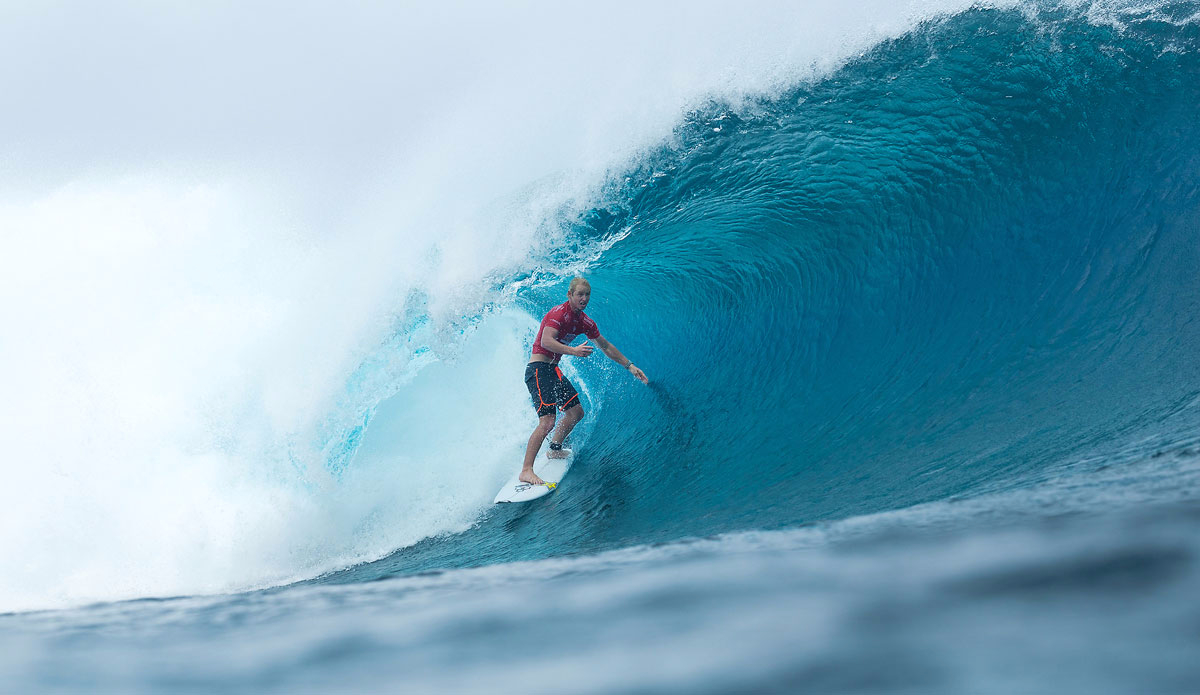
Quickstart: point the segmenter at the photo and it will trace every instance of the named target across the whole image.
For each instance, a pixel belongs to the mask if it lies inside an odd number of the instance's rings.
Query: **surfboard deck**
[[[549,485],[530,485],[519,480],[519,469],[498,493],[493,503],[504,503],[525,502],[540,498],[553,491],[569,469],[573,458],[573,454],[564,459],[548,459],[542,453],[534,465],[534,472]]]

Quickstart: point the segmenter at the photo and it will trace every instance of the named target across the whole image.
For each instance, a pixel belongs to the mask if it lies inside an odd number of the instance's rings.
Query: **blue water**
[[[1194,318],[1199,305],[1200,131],[1191,109],[1200,101],[1200,58],[1163,47],[1197,39],[1195,26],[1146,21],[1117,29],[1096,26],[1069,12],[1045,12],[1032,20],[1015,11],[972,10],[883,44],[830,77],[738,114],[715,106],[680,126],[675,141],[611,188],[609,204],[592,210],[575,232],[583,239],[623,234],[589,269],[595,292],[588,314],[654,379],[648,390],[600,358],[575,365],[597,413],[568,490],[540,507],[498,510],[470,532],[400,553],[351,577],[558,555],[751,528],[772,529],[1029,486],[1103,463],[1105,455],[1139,442],[1146,453],[1194,438],[1200,418],[1200,327]],[[519,293],[516,301],[535,316],[559,300],[566,282]]]
[[[566,238],[526,267],[490,278],[495,299],[453,324],[462,336],[451,370],[484,358],[473,338],[515,313],[530,323],[563,297],[571,268],[584,268],[594,288],[588,314],[653,380],[646,388],[599,355],[570,364],[589,418],[574,437],[575,465],[557,492],[532,504],[493,506],[472,499],[468,527],[415,538],[375,560],[323,571],[305,581],[251,592],[156,598],[0,616],[1,671],[13,689],[168,691],[418,690],[563,692],[1191,692],[1195,690],[1200,546],[1200,272],[1200,4],[1179,1],[1112,13],[1096,6],[978,7],[923,22],[830,72],[746,103],[711,102],[696,110],[628,170],[613,173],[583,212],[569,212]],[[520,386],[520,361],[494,391],[428,394],[437,359],[421,352],[412,371],[357,421],[329,431],[324,466],[344,482],[379,457],[401,457],[423,411],[468,424]],[[397,345],[435,320],[419,306],[395,324]],[[367,359],[350,390],[379,368]]]

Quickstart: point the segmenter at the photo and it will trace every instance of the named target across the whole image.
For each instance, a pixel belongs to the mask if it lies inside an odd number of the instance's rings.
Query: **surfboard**
[[[573,454],[564,459],[548,459],[542,454],[534,465],[534,472],[548,484],[546,485],[530,485],[519,480],[520,471],[513,475],[496,496],[494,503],[503,503],[526,502],[545,496],[555,489],[570,467],[573,458]]]

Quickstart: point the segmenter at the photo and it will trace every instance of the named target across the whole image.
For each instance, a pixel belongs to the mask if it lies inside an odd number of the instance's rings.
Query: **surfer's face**
[[[586,285],[580,285],[572,292],[568,293],[569,302],[573,311],[582,311],[586,306],[590,299],[590,288]]]

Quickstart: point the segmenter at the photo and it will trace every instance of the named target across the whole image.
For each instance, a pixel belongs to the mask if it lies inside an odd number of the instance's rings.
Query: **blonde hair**
[[[568,291],[568,295],[573,294],[580,285],[585,285],[590,291],[591,287],[589,281],[582,277],[574,277],[571,282]]]

